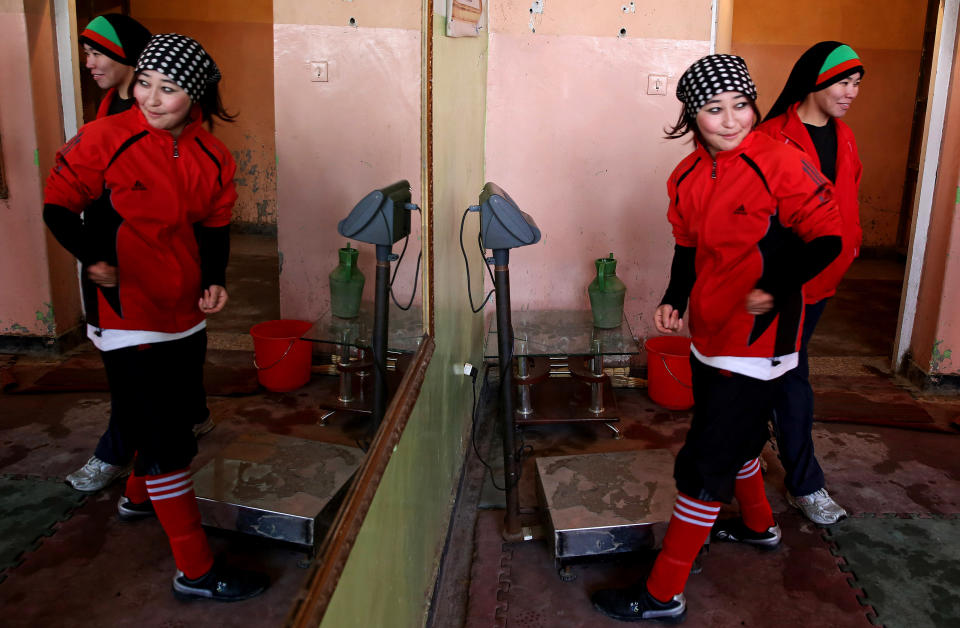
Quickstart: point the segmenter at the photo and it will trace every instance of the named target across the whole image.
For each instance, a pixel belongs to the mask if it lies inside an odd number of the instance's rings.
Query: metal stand
[[[389,283],[390,265],[393,257],[390,245],[378,245],[376,247],[376,264],[374,314],[374,319],[372,343],[374,370],[373,412],[372,430],[376,431],[385,415],[387,392],[387,376],[386,361],[389,314],[390,287]]]
[[[510,304],[509,269],[509,249],[494,249],[494,272],[498,337],[501,404],[501,412],[503,423],[504,478],[506,495],[505,536],[517,536],[520,532],[518,478],[517,461],[515,455],[515,425],[514,421],[515,391],[513,381],[513,334]]]

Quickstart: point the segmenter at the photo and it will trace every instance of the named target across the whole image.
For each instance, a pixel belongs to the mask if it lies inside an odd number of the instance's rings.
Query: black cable
[[[484,460],[480,452],[476,441],[477,417],[479,409],[476,392],[476,379],[472,376],[472,391],[473,395],[471,441],[472,447],[477,458],[488,471],[490,475],[491,481],[495,489],[506,492],[506,488],[498,485],[495,479],[494,470],[491,465]],[[486,368],[485,373],[484,382],[486,382]]]
[[[467,291],[471,309],[473,313],[479,313],[494,294],[494,289],[490,290],[479,307],[475,307],[472,297],[472,289],[470,278],[470,271],[469,264],[462,238],[464,230],[466,216],[470,211],[470,207],[463,212],[461,221],[459,239],[461,251],[464,259],[467,279]],[[484,252],[481,244],[481,256]],[[478,244],[480,241],[480,237],[478,232]],[[491,272],[491,280],[493,279],[492,270]],[[487,265],[488,270],[489,272],[489,265]]]
[[[473,405],[471,435],[471,442],[477,458],[490,473],[491,482],[497,490],[505,491],[519,485],[523,469],[523,460],[533,454],[533,447],[525,443],[522,430],[516,430],[519,434],[520,446],[515,448],[512,454],[517,465],[517,479],[511,486],[500,487],[495,481],[494,468],[481,457],[476,441],[477,414],[479,409],[476,398],[476,390],[473,386]],[[501,367],[497,391],[497,400],[501,399],[505,380],[504,371]],[[512,368],[513,351],[511,342],[511,349],[507,360],[508,368]]]
[[[411,296],[406,306],[401,305],[397,300],[392,289],[392,279],[391,282],[390,297],[398,308],[404,311],[408,311],[412,306],[417,290],[419,273],[422,257],[422,248],[419,254],[415,271],[414,284]],[[396,268],[399,268],[399,260],[398,260]],[[396,275],[396,270],[394,276]]]
[[[400,267],[408,245],[410,234],[408,233],[405,238],[403,247],[401,252],[394,267],[393,274],[389,281],[389,291],[390,297],[394,304],[400,309],[407,312],[412,306],[416,294],[420,267],[422,258],[422,246],[418,258],[415,271],[413,290],[410,298],[406,306],[401,305],[397,299],[393,291],[393,285]],[[386,233],[390,233],[389,223],[382,209],[379,212],[385,225]],[[413,205],[406,208],[412,212],[413,210],[420,211],[419,207]]]

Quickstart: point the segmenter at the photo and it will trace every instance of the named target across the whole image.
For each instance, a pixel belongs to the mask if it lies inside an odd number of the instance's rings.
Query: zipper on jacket
[[[716,179],[717,177],[717,161],[714,159],[712,163],[711,179]]]
[[[173,142],[173,155],[174,159],[179,157],[178,144],[176,139],[174,139]]]

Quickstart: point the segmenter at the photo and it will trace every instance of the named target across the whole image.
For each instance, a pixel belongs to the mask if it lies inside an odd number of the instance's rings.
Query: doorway
[[[899,305],[905,286],[906,244],[912,215],[931,66],[935,54],[932,34],[936,31],[938,0],[930,0],[924,11],[917,11],[916,2],[890,2],[883,16],[875,16],[868,0],[858,0],[840,5],[821,0],[806,4],[803,11],[783,12],[756,0],[735,0],[719,13],[718,33],[730,33],[730,51],[745,58],[759,91],[758,105],[762,113],[767,112],[780,91],[796,59],[813,43],[824,40],[844,41],[856,50],[866,69],[861,93],[844,119],[855,132],[864,172],[860,188],[860,213],[864,236],[861,252],[828,305],[810,345],[811,358],[870,358],[885,369],[889,364],[900,322]],[[857,14],[857,20],[845,18]]]

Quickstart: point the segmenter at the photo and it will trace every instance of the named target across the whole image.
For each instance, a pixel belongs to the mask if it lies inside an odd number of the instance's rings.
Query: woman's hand
[[[748,294],[745,301],[746,309],[748,313],[755,316],[764,314],[770,311],[773,307],[774,303],[774,299],[771,294],[759,289],[753,289]]]
[[[97,285],[104,288],[112,288],[117,286],[117,268],[102,261],[92,265],[87,268],[87,274],[89,279]]]
[[[658,307],[655,312],[654,321],[657,331],[663,334],[670,334],[680,332],[683,328],[683,321],[678,311],[668,304],[663,304]]]
[[[223,309],[228,300],[228,293],[224,286],[216,285],[210,285],[204,292],[199,301],[199,308],[205,314],[211,314],[216,313]]]

